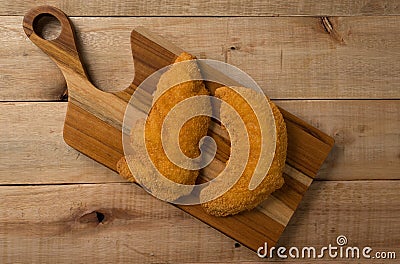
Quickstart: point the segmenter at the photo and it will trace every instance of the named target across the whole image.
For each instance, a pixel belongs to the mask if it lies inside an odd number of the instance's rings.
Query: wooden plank
[[[225,61],[239,67],[253,77],[271,98],[312,98],[316,99],[341,98],[388,99],[400,98],[400,77],[399,73],[400,45],[398,38],[400,31],[400,17],[341,17],[328,20],[334,30],[327,33],[320,18],[307,17],[241,18],[170,18],[73,18],[72,20],[77,29],[79,46],[83,58],[94,84],[103,90],[114,91],[127,87],[132,82],[134,75],[130,43],[130,32],[135,27],[141,25],[162,36],[188,51],[201,57]],[[25,38],[21,25],[21,17],[0,17],[2,28],[0,58],[0,78],[1,82],[0,101],[43,100],[58,100],[65,90],[65,82],[60,72],[47,56]]]
[[[331,98],[336,99],[342,98],[367,99],[373,98],[380,99],[390,99],[399,98],[400,92],[400,76],[399,51],[400,45],[398,41],[400,18],[396,17],[373,18],[361,17],[340,17],[322,21],[323,27],[319,18],[275,19],[260,21],[251,19],[239,22],[233,18],[229,19],[231,24],[235,23],[235,27],[229,27],[228,35],[233,43],[228,62],[240,68],[252,76],[259,84],[268,96],[277,99],[290,99],[294,98],[313,99]],[[250,32],[242,38],[244,32]]]
[[[338,235],[345,235],[348,239],[348,245],[370,246],[376,249],[399,250],[400,235],[399,231],[392,234],[393,230],[397,230],[400,223],[397,219],[400,212],[400,204],[398,200],[398,188],[400,184],[399,180],[389,181],[384,180],[380,181],[314,181],[280,240],[279,244],[284,245],[312,245],[317,247],[324,246],[330,243],[335,245],[335,240]]]
[[[62,135],[67,103],[1,103],[1,109],[0,122],[1,140],[0,140],[2,155],[0,157],[0,177],[2,184],[47,183],[60,183],[77,182],[81,183],[94,182],[106,182],[121,181],[121,177],[103,166],[81,154],[67,145],[64,141]]]
[[[143,263],[185,262],[198,263],[253,261],[259,260],[256,254],[242,246],[235,247],[235,242],[177,209],[149,196],[146,192],[132,184],[101,184],[34,186],[0,186],[0,200],[0,260],[5,263],[22,262],[27,259],[33,262],[81,262],[91,261],[103,263],[139,261]],[[312,184],[303,201],[280,241],[279,245],[287,247],[295,246],[299,247],[308,246],[321,247],[330,244],[335,245],[336,238],[339,234],[347,236],[349,246],[370,246],[375,250],[382,249],[399,251],[400,233],[392,231],[400,228],[400,207],[397,199],[400,181],[317,181]],[[104,219],[99,223],[96,212],[104,214]]]
[[[297,115],[335,138],[336,145],[317,176],[318,179],[333,180],[393,179],[399,179],[399,151],[400,101],[396,100],[380,101],[306,101],[277,101],[277,104]],[[0,103],[0,144],[2,152],[0,166],[0,184],[38,184],[123,182],[119,176],[69,147],[63,141],[62,132],[66,109],[66,103]]]
[[[297,1],[293,0],[279,1],[264,0],[246,1],[240,1],[220,0],[211,2],[198,0],[194,1],[183,0],[149,1],[143,1],[133,0],[121,2],[114,0],[105,2],[97,0],[86,1],[84,5],[79,0],[50,0],[37,2],[32,0],[25,1],[19,0],[11,2],[4,0],[0,2],[0,15],[23,15],[27,10],[40,4],[52,5],[61,9],[71,16],[319,16],[323,15],[336,16],[377,15],[396,15],[400,14],[398,2],[394,0],[385,1],[381,0],[369,1],[355,0],[357,1],[345,0],[332,2],[328,0],[323,0],[318,2],[307,0]]]
[[[343,101],[328,100],[326,101],[309,101],[277,101],[277,104],[323,131],[335,139],[335,146],[319,171],[317,178],[327,180],[396,179],[400,179],[400,137],[399,133],[400,121],[400,100],[370,101],[366,100],[360,101],[355,100]]]

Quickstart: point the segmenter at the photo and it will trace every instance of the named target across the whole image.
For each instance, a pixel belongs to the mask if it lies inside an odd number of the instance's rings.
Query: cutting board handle
[[[78,77],[88,80],[88,76],[84,68],[80,58],[75,39],[75,33],[72,24],[66,15],[60,10],[51,6],[39,6],[28,11],[24,17],[23,22],[23,27],[26,34],[31,41],[50,57],[51,57],[61,70],[67,82],[75,79]],[[37,28],[39,19],[44,16],[52,16],[60,22],[61,26],[61,31],[59,36],[52,40],[48,40],[41,37],[38,33]]]

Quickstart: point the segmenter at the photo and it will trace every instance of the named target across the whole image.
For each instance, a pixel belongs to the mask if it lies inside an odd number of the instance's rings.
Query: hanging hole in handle
[[[60,36],[62,28],[61,25],[60,21],[54,16],[50,14],[45,13],[38,16],[34,19],[33,24],[33,29],[36,34],[42,38],[46,40],[52,40],[56,39]]]

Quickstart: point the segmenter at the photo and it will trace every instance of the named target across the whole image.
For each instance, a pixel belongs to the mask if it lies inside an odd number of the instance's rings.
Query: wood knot
[[[332,38],[332,39],[343,45],[345,44],[345,43],[344,39],[340,33],[336,28],[336,27],[329,17],[321,17],[321,23],[326,33],[327,32]]]
[[[100,208],[102,209],[97,209],[92,211],[88,213],[87,212],[82,214],[82,212],[79,214],[75,214],[79,216],[75,218],[77,222],[86,226],[97,226],[101,224],[108,224],[112,222],[117,219],[120,220],[128,221],[134,219],[139,215],[134,212],[130,211],[128,211],[116,208]]]
[[[95,211],[88,213],[81,216],[78,220],[81,223],[87,223],[85,224],[91,223],[98,224],[103,223],[107,220],[106,215],[102,212],[98,211]]]
[[[333,133],[333,136],[335,140],[336,145],[342,145],[340,146],[352,144],[355,140],[354,136],[348,131],[342,130],[338,130]]]

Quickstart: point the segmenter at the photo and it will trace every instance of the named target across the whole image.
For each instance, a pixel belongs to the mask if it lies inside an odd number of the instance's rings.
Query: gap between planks
[[[41,1],[40,4],[52,5],[61,9],[69,15],[80,16],[183,16],[276,16],[319,16],[323,15],[336,16],[375,15],[399,15],[400,13],[396,0],[352,1],[350,5],[347,1],[335,1],[334,5],[330,0],[321,0],[317,2],[303,0],[299,1],[269,1],[257,0],[249,2],[245,1],[238,1],[221,0],[212,2],[199,0],[192,1],[178,0],[154,1],[139,1],[137,0],[121,2],[116,0],[106,1],[94,0],[86,1],[84,5],[78,0],[49,0],[45,1]],[[31,0],[22,0],[10,1],[2,0],[0,3],[0,15],[22,15],[29,9],[38,5],[37,1]]]

